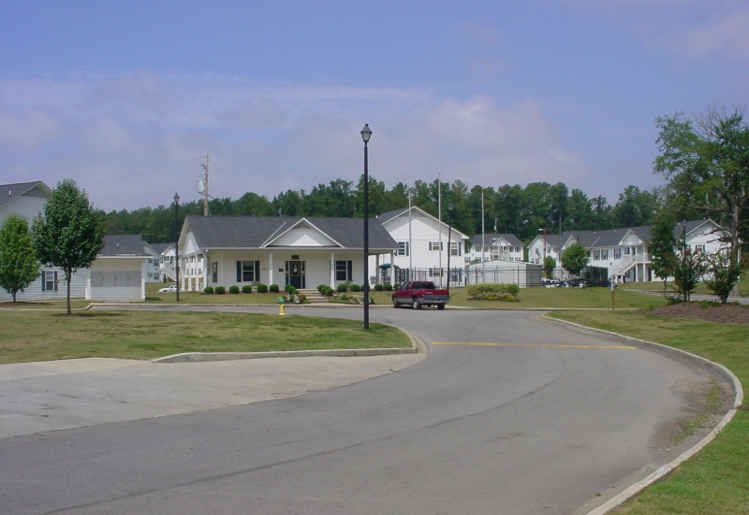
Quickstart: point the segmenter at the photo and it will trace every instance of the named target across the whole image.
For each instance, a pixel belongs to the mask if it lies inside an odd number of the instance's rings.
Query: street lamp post
[[[363,243],[364,293],[364,312],[363,329],[369,330],[369,273],[368,267],[369,241],[369,217],[368,194],[369,185],[368,184],[368,143],[371,137],[372,131],[366,123],[360,133],[364,144],[364,173],[363,196],[363,216],[364,220]]]
[[[175,248],[175,265],[176,287],[176,301],[179,302],[180,281],[179,272],[179,239],[180,235],[179,226],[178,212],[180,197],[176,192],[173,198],[175,207],[175,226],[177,237]]]
[[[453,205],[449,203],[448,208],[448,244],[447,267],[447,287],[448,293],[450,288],[450,277],[451,271],[450,269],[451,253],[452,248],[451,247],[452,221],[452,217]]]

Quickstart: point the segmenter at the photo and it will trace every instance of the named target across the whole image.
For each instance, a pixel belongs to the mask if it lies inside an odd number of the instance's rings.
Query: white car
[[[176,292],[177,290],[177,286],[178,285],[174,284],[167,287],[159,289],[158,292],[161,293],[165,293]]]

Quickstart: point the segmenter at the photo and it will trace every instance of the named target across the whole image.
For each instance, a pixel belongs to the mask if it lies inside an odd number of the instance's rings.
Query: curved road
[[[371,321],[397,325],[418,335],[429,344],[429,356],[408,369],[344,387],[281,400],[159,418],[0,439],[0,496],[3,513],[154,514],[216,513],[229,514],[559,514],[584,513],[679,454],[672,445],[677,419],[690,415],[689,394],[709,380],[703,372],[657,354],[541,321],[537,312],[396,309],[371,309]],[[290,308],[289,313],[360,318],[361,309]]]

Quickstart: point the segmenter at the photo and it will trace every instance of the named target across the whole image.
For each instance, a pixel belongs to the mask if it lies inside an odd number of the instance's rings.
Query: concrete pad
[[[393,372],[411,366],[425,357],[424,353],[411,354],[347,357],[320,356],[181,363],[161,363],[97,358],[22,364],[0,365],[0,438],[50,431],[149,418],[283,398],[337,387]]]

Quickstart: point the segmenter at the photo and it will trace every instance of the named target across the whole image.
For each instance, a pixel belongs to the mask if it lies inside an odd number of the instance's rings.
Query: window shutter
[[[58,272],[56,271],[54,272],[53,273],[53,291],[58,291]]]
[[[254,272],[254,279],[256,282],[260,282],[260,261],[256,259],[255,263]]]
[[[237,283],[242,282],[242,262],[240,261],[236,261],[236,279]]]
[[[46,271],[42,271],[41,274],[41,278],[42,292],[46,291]]]
[[[352,260],[348,260],[347,263],[347,281],[352,281],[353,279],[353,274],[352,272],[353,264]]]

